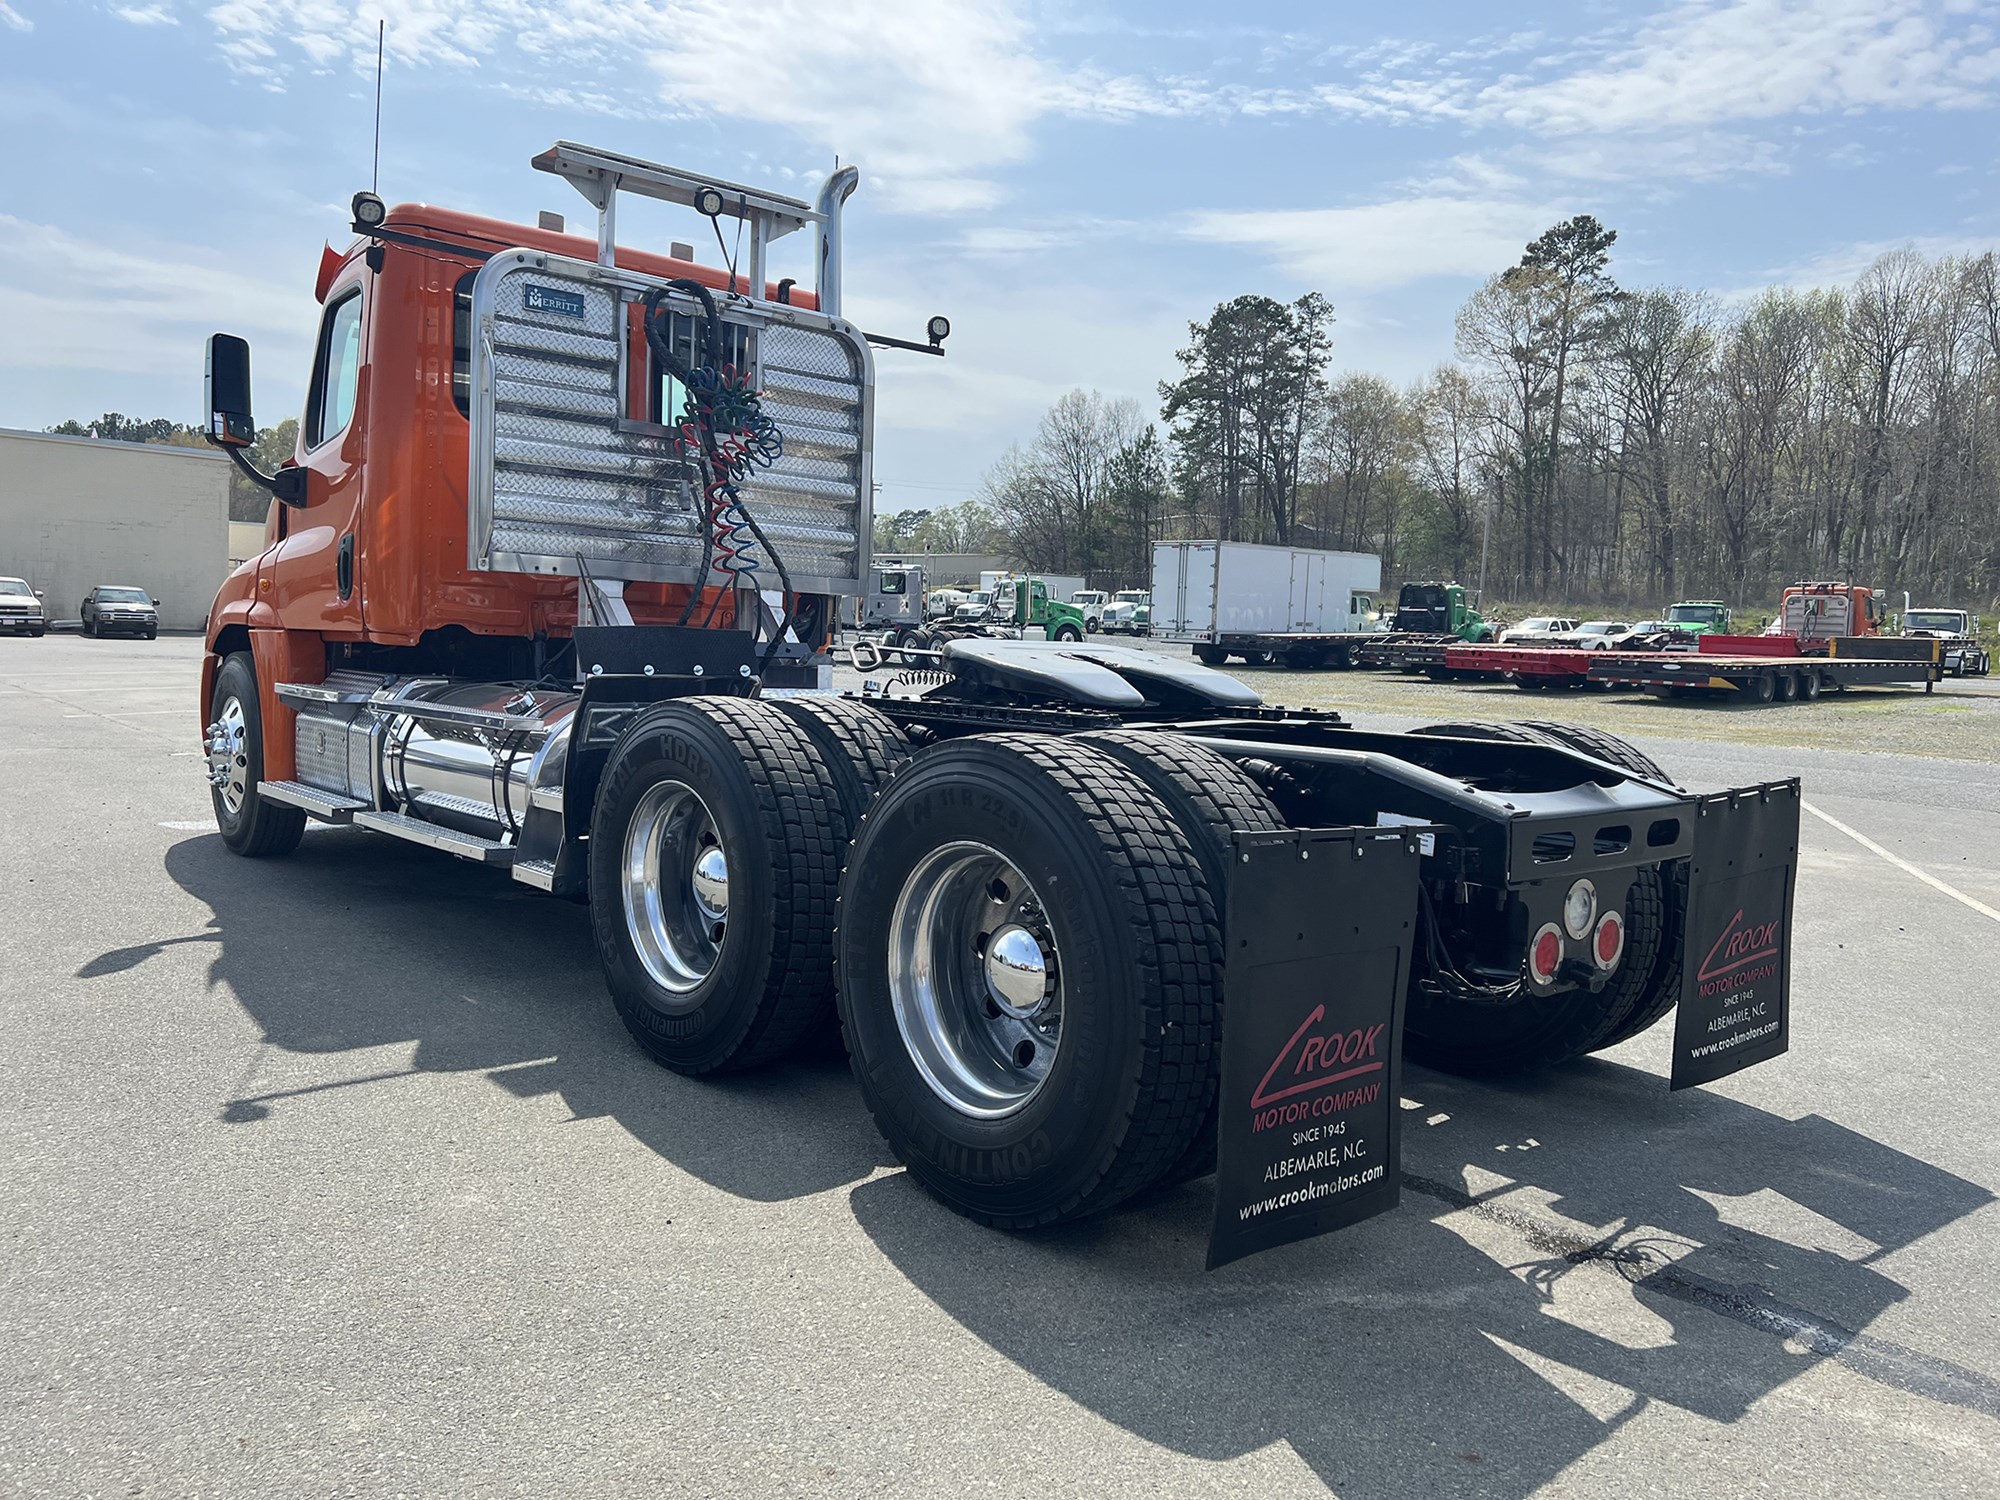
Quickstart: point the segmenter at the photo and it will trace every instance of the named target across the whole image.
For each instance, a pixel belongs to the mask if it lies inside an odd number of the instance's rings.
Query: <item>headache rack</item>
[[[814,205],[566,142],[535,158],[535,166],[567,178],[599,208],[599,256],[594,263],[522,248],[497,254],[478,271],[472,291],[469,531],[473,564],[481,569],[714,587],[739,581],[713,563],[704,571],[706,525],[698,463],[677,438],[679,390],[656,366],[644,332],[642,304],[649,294],[689,325],[703,311],[696,295],[669,288],[670,279],[615,265],[615,203],[621,190],[689,206],[721,199],[717,216],[741,219],[747,243],[734,289],[713,293],[729,348],[784,438],[782,454],[740,484],[741,501],[782,557],[795,592],[854,594],[865,582],[872,495],[873,366],[866,335],[839,317],[839,208],[856,181],[852,168],[831,176]],[[817,309],[769,299],[763,275],[768,241],[806,226],[819,231]],[[767,566],[758,583],[778,586]]]

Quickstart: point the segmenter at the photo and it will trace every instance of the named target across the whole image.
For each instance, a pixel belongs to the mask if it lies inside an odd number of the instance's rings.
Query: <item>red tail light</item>
[[[1592,944],[1593,957],[1599,968],[1607,971],[1615,968],[1622,956],[1626,937],[1625,926],[1618,912],[1606,912],[1598,922]]]
[[[1537,986],[1546,988],[1554,983],[1563,958],[1563,945],[1561,932],[1555,923],[1548,923],[1538,930],[1530,944],[1528,966],[1530,981]]]

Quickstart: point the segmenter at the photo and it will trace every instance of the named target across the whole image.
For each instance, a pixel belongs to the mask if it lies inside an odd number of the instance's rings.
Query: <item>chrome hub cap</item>
[[[726,919],[728,904],[728,882],[727,861],[719,845],[705,848],[694,860],[691,881],[695,902],[704,915],[718,922]]]
[[[234,816],[240,811],[247,794],[247,737],[245,717],[241,702],[233,695],[224,701],[216,720],[208,728],[206,738],[208,776],[229,815]]]
[[[683,996],[692,992],[714,971],[725,937],[729,895],[727,862],[713,818],[697,793],[682,783],[667,780],[648,789],[635,808],[626,828],[621,864],[621,899],[628,931],[641,962],[652,979],[670,993]]]
[[[1063,1006],[1059,955],[1042,903],[1027,879],[998,851],[977,843],[957,841],[932,852],[910,874],[894,905],[889,926],[888,978],[893,1011],[909,1056],[933,1092],[951,1108],[974,1118],[1002,1118],[1024,1108],[1046,1083],[1061,1045]]]

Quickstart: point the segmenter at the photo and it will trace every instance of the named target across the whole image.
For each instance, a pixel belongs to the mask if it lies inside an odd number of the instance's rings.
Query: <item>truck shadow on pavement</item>
[[[418,1074],[482,1072],[519,1098],[558,1094],[576,1118],[610,1116],[648,1148],[695,1176],[737,1196],[770,1203],[860,1181],[890,1159],[854,1089],[845,1058],[831,1035],[823,1054],[716,1082],[679,1078],[637,1052],[606,995],[585,908],[540,894],[499,874],[363,832],[314,829],[290,859],[251,862],[230,855],[217,835],[185,839],[167,851],[167,874],[214,912],[207,933],[169,939],[170,943],[215,942],[210,982],[227,986],[273,1047],[307,1054],[414,1045],[407,1067],[357,1069],[354,1077],[266,1093],[250,1078],[239,1097],[219,1102],[221,1118],[250,1129],[276,1111],[310,1109],[315,1094]],[[84,966],[81,978],[133,968],[164,943],[108,951]]]
[[[1029,1237],[992,1234],[942,1211],[906,1175],[876,1179],[850,1194],[862,1226],[903,1273],[969,1332],[1071,1400],[1145,1439],[1202,1460],[1232,1460],[1282,1439],[1336,1493],[1528,1496],[1659,1403],[1722,1424],[1828,1359],[1883,1387],[2000,1419],[2000,1380],[1859,1332],[1909,1292],[1879,1267],[1885,1257],[1993,1202],[1987,1190],[1814,1115],[1793,1122],[1712,1093],[1667,1094],[1658,1075],[1594,1060],[1535,1084],[1496,1087],[1410,1070],[1402,1206],[1381,1218],[1203,1275],[1200,1269],[1213,1201],[1209,1182],[1188,1185],[1096,1222]],[[1883,1439],[1882,1427],[1862,1423],[1855,1452]]]
[[[1204,1461],[1232,1460],[1282,1442],[1337,1492],[1527,1496],[1657,1406],[1733,1424],[1771,1393],[1831,1360],[1880,1390],[1886,1415],[1855,1427],[1855,1454],[1919,1398],[2000,1420],[2000,1382],[1936,1349],[1920,1353],[1863,1331],[1910,1293],[1883,1268],[1894,1255],[1993,1202],[1986,1189],[1815,1115],[1793,1121],[1704,1090],[1670,1096],[1657,1074],[1593,1059],[1538,1081],[1481,1085],[1413,1069],[1406,1082],[1403,1204],[1390,1215],[1203,1274],[1213,1188],[1207,1180],[1145,1198],[1101,1220],[1029,1236],[997,1234],[947,1212],[902,1173],[866,1180],[890,1160],[833,1041],[819,1058],[712,1083],[673,1076],[636,1052],[606,997],[584,909],[526,890],[500,875],[363,833],[315,829],[291,860],[246,863],[207,835],[171,847],[168,874],[214,912],[207,931],[100,954],[84,975],[128,970],[168,944],[215,942],[210,981],[227,985],[273,1047],[305,1055],[409,1045],[409,1065],[264,1092],[253,1079],[217,1110],[238,1129],[313,1104],[314,1094],[416,1074],[482,1072],[519,1098],[558,1095],[576,1117],[610,1117],[663,1159],[730,1194],[770,1203],[850,1184],[855,1219],[892,1265],[970,1334],[1064,1397],[1145,1440]]]

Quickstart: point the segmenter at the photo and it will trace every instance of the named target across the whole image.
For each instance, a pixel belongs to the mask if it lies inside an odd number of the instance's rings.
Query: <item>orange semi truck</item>
[[[941,1200],[985,1222],[1022,1228],[1100,1212],[1150,1185],[1219,1169],[1222,1199],[1256,1205],[1217,1223],[1217,1258],[1332,1227],[1393,1204],[1401,1058],[1475,1074],[1526,1070],[1615,1044],[1679,1009],[1674,1086],[1698,1083],[1782,1052],[1797,782],[1695,796],[1628,743],[1551,723],[1371,733],[1328,713],[1270,708],[1238,680],[1191,662],[1101,643],[964,640],[855,697],[831,692],[833,622],[868,580],[875,346],[938,352],[949,325],[934,318],[924,344],[865,334],[842,315],[842,210],[858,176],[843,168],[808,202],[564,142],[534,159],[597,209],[595,240],[357,194],[350,247],[326,253],[316,289],[322,312],[296,455],[275,474],[254,469],[248,345],[220,333],[207,346],[208,436],[273,497],[263,550],[226,579],[211,613],[201,685],[205,761],[223,841],[246,857],[293,852],[308,818],[413,840],[589,906],[608,989],[633,1038],[662,1064],[691,1075],[756,1066],[839,1026],[866,1101],[894,1150]],[[721,269],[617,245],[617,205],[634,193],[734,224],[741,261]],[[814,288],[766,277],[769,244],[796,231],[813,237]],[[1752,967],[1716,957],[1744,922],[1765,934]],[[1294,1157],[1292,1112],[1339,1148]]]

